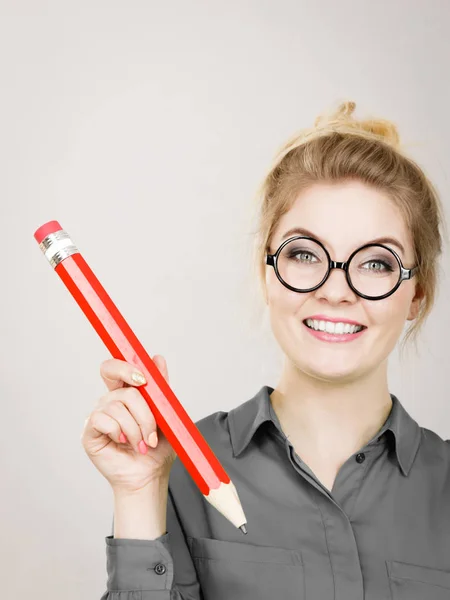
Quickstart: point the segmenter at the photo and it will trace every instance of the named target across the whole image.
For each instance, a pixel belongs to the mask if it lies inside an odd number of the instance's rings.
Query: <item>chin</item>
[[[345,365],[339,365],[330,360],[323,364],[315,364],[311,362],[302,365],[298,365],[298,368],[310,377],[325,382],[339,382],[343,383],[350,382],[356,379],[360,376],[360,370],[357,364],[353,366],[346,361]]]

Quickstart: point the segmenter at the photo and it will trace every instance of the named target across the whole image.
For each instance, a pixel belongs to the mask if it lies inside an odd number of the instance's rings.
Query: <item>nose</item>
[[[336,262],[332,262],[329,274],[325,281],[316,291],[320,297],[327,297],[330,302],[338,302],[344,299],[354,299],[356,295],[351,288],[348,283],[344,267],[344,263]]]

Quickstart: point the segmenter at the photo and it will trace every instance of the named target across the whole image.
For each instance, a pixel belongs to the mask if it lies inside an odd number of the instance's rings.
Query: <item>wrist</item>
[[[135,498],[153,496],[157,492],[168,490],[169,477],[162,476],[152,479],[151,481],[141,488],[135,489],[124,487],[116,486],[112,488],[114,497],[117,498]]]
[[[168,490],[168,481],[164,480],[154,480],[143,488],[135,491],[123,490],[114,490],[114,538],[123,538],[147,540],[153,540],[166,533],[166,517]]]

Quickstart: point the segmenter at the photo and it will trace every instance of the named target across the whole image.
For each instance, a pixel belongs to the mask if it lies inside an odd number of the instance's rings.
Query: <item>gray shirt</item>
[[[244,534],[206,501],[179,459],[175,459],[170,476],[167,515],[167,533],[154,541],[106,538],[108,581],[103,600],[450,600],[450,440],[444,440],[431,430],[421,427],[407,412],[395,395],[391,394],[393,405],[388,418],[377,434],[342,465],[330,493],[297,454],[282,430],[270,401],[271,387],[264,385],[254,397],[229,411],[219,411],[199,420],[196,424],[236,486],[247,520],[248,535]]]

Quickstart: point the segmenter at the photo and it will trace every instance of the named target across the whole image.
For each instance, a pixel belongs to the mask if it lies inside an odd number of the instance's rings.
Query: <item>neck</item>
[[[386,420],[392,408],[392,403],[387,384],[387,366],[385,360],[377,370],[361,378],[336,384],[336,382],[314,378],[288,365],[284,370],[279,383],[270,396],[271,402],[283,430],[299,454],[321,458],[340,464],[349,456],[356,452],[375,436]]]

